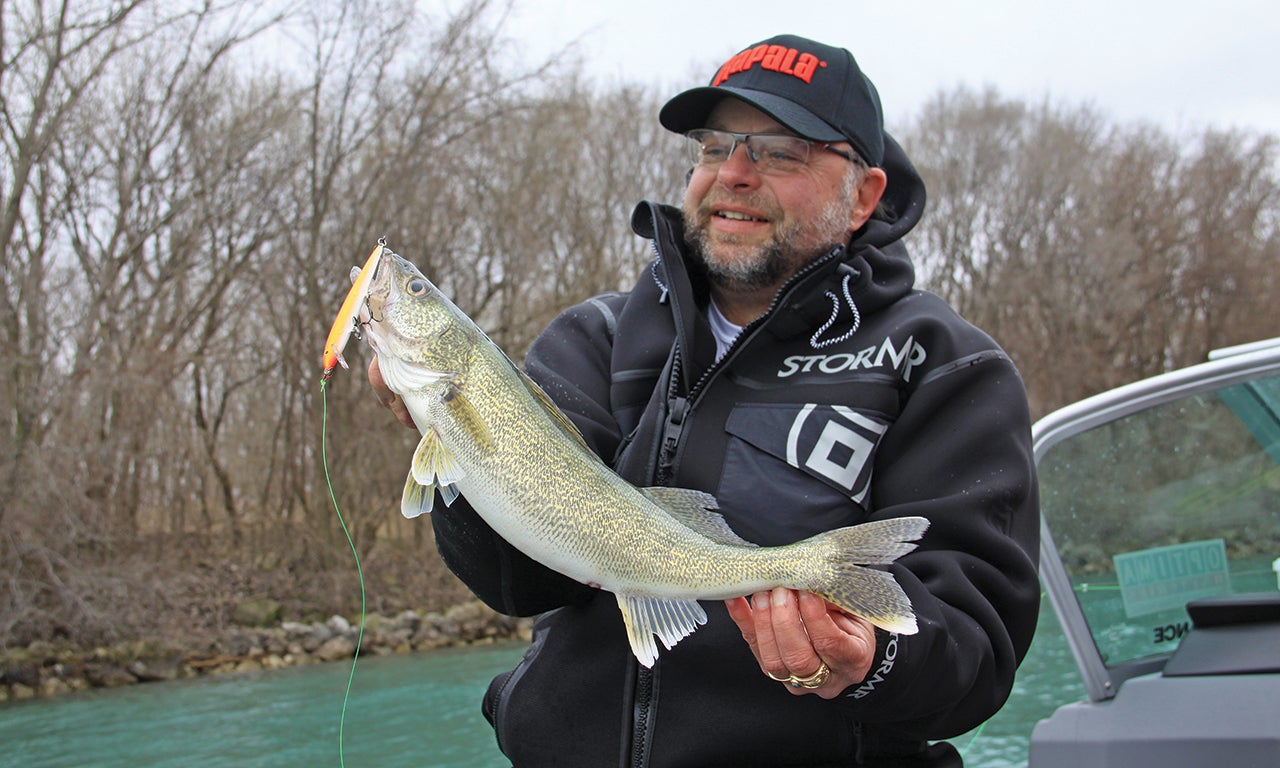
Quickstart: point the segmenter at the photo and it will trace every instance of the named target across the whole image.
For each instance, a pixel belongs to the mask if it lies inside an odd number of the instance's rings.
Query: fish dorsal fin
[[[757,545],[742,538],[733,531],[723,516],[714,510],[718,508],[718,503],[713,495],[700,491],[680,488],[660,487],[649,487],[640,490],[649,498],[680,523],[711,540],[717,543],[738,546],[756,547]]]
[[[665,648],[669,650],[707,621],[707,616],[701,605],[695,600],[671,600],[659,598],[617,594],[616,598],[623,617],[632,651],[640,663],[650,669],[659,657],[655,636],[662,641]]]
[[[492,343],[477,326],[476,330],[489,342],[526,388],[534,395],[534,399],[561,429],[570,438],[585,450],[591,450],[577,426],[567,417],[559,407],[531,377],[521,368],[513,363],[497,345]]]
[[[513,365],[520,379],[534,395],[535,399],[562,429],[566,434],[584,449],[591,450],[577,426],[572,422],[538,384],[522,370]]]

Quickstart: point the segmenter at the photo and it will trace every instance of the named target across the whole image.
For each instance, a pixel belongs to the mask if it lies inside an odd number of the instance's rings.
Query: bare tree
[[[214,4],[184,6],[140,2],[64,4],[20,9],[4,6],[4,148],[15,172],[5,193],[0,260],[4,303],[3,341],[18,352],[15,366],[2,382],[5,425],[13,450],[3,458],[0,516],[7,536],[0,543],[0,561],[12,564],[13,586],[3,615],[16,623],[33,620],[24,607],[63,603],[92,632],[103,623],[82,590],[94,582],[87,577],[118,535],[135,535],[158,478],[169,475],[171,451],[157,441],[156,412],[180,405],[170,384],[199,346],[191,347],[192,327],[203,323],[208,335],[217,325],[214,310],[233,278],[184,237],[178,222],[201,211],[185,182],[192,109],[201,102],[218,62],[239,42],[255,34],[262,25]]]
[[[903,136],[930,189],[929,210],[913,240],[924,283],[936,290],[1008,348],[1024,373],[1037,414],[1117,384],[1201,360],[1210,348],[1276,334],[1277,328],[1246,307],[1263,296],[1254,287],[1274,286],[1277,192],[1274,139],[1208,132],[1196,142],[1180,141],[1148,125],[1110,126],[1097,111],[1009,101],[990,90],[979,94],[963,89],[935,97]]]
[[[641,199],[675,200],[683,181],[684,161],[677,139],[661,128],[655,118],[660,102],[657,95],[634,86],[607,93],[597,92],[571,75],[519,120],[494,125],[475,150],[480,167],[467,182],[468,206],[485,226],[475,242],[475,250],[452,269],[470,275],[464,280],[456,278],[464,305],[503,348],[518,360],[537,333],[562,309],[601,291],[628,288],[652,255],[647,244],[630,231],[630,213]]]
[[[1180,212],[1185,225],[1184,248],[1178,251],[1179,259],[1170,265],[1180,312],[1173,325],[1176,335],[1170,351],[1171,363],[1182,365],[1202,359],[1205,350],[1280,334],[1280,323],[1265,308],[1273,302],[1280,273],[1276,238],[1280,235],[1280,185],[1276,170],[1278,146],[1276,136],[1252,136],[1239,131],[1204,131],[1183,165],[1177,183],[1187,196]]]

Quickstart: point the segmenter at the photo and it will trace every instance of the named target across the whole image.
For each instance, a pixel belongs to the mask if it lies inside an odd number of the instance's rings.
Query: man
[[[1031,640],[1038,608],[1038,507],[1025,392],[1014,365],[998,346],[933,295],[913,289],[914,273],[902,239],[923,213],[924,185],[899,146],[883,132],[879,97],[848,51],[783,35],[750,47],[721,66],[710,85],[677,95],[659,113],[663,126],[690,138],[692,166],[682,210],[644,202],[633,213],[633,229],[654,243],[657,259],[628,294],[606,294],[564,312],[530,348],[526,368],[578,426],[595,451],[636,485],[667,485],[711,491],[733,529],[761,545],[781,545],[831,528],[894,516],[923,515],[932,522],[919,547],[888,568],[910,597],[921,629],[912,636],[885,633],[809,594],[782,589],[706,606],[709,622],[646,669],[632,657],[614,598],[535,564],[496,535],[462,499],[432,514],[437,544],[446,563],[487,603],[506,614],[538,615],[531,646],[519,666],[493,680],[483,705],[503,752],[518,766],[832,765],[955,766],[962,761],[945,739],[975,727],[1000,708]],[[405,424],[413,423],[372,364],[369,376],[380,398]]]

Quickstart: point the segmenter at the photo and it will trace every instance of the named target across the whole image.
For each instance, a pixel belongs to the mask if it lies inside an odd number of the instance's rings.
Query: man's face
[[[856,195],[857,173],[849,159],[815,146],[805,167],[785,175],[761,175],[740,144],[729,159],[720,165],[695,167],[684,196],[683,209],[687,239],[705,264],[712,281],[724,289],[750,290],[778,286],[805,264],[842,242],[866,220]],[[705,127],[740,133],[791,133],[763,112],[733,98],[724,98],[713,110]],[[848,151],[848,145],[835,145]]]

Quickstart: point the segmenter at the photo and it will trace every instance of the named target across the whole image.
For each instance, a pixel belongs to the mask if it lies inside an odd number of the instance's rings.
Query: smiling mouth
[[[715,214],[718,217],[738,221],[747,221],[764,222],[768,220],[756,217],[743,213],[732,211],[720,211]]]

